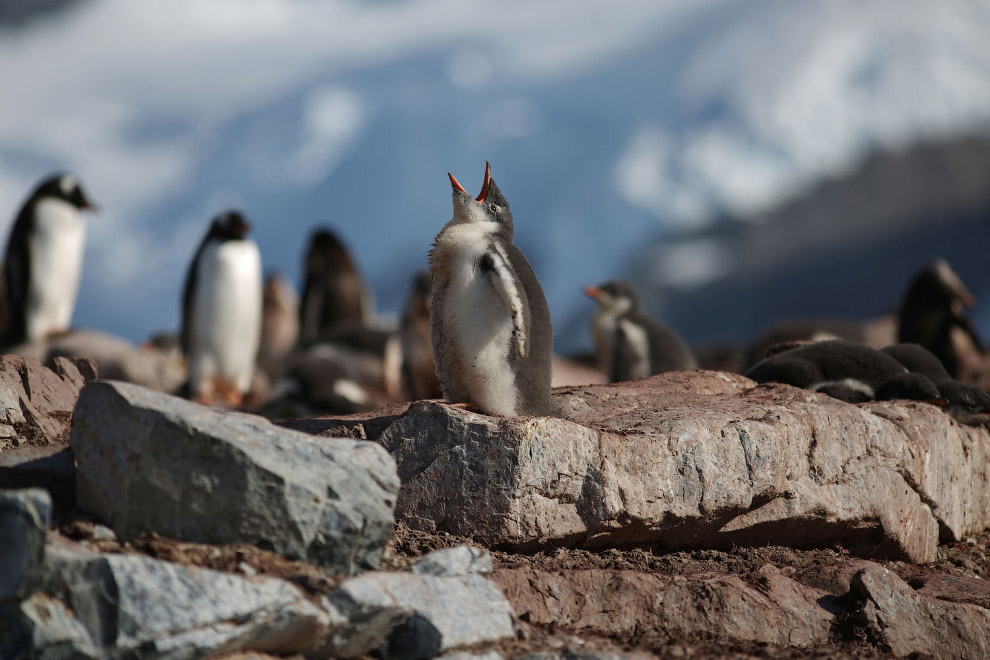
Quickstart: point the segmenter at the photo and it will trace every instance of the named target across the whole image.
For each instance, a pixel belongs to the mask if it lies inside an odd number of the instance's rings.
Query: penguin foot
[[[237,389],[235,385],[223,379],[217,379],[215,383],[216,388],[219,399],[226,405],[233,407],[240,407],[244,399],[244,395]]]

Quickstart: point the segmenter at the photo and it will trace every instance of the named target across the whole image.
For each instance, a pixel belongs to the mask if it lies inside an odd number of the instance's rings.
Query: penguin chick
[[[807,344],[774,355],[765,359],[746,372],[745,376],[759,383],[778,382],[814,391],[823,391],[843,400],[853,403],[874,399],[882,386],[899,376],[907,373],[907,369],[891,356],[861,344],[837,340],[829,340]]]
[[[431,276],[428,270],[415,275],[410,296],[403,311],[400,323],[400,337],[402,353],[402,374],[407,396],[412,400],[430,399],[443,397],[436,374],[430,337],[429,301],[431,289]]]
[[[898,313],[898,342],[919,344],[931,352],[942,362],[949,374],[954,378],[958,377],[965,358],[956,342],[961,342],[966,352],[975,355],[982,354],[982,346],[974,325],[963,308],[975,305],[975,299],[945,260],[939,260],[924,268],[910,283]]]
[[[271,274],[266,278],[263,289],[262,324],[258,364],[271,382],[275,382],[283,374],[285,361],[297,343],[299,334],[299,299],[291,283],[281,274]]]
[[[370,295],[350,253],[336,234],[328,229],[322,228],[312,233],[305,259],[303,295],[300,310],[300,344],[305,347],[328,338],[332,333],[341,328],[363,327],[368,323],[370,315]]]
[[[937,388],[948,412],[958,421],[968,424],[981,424],[990,421],[990,394],[976,386],[953,379],[948,373],[941,361],[932,353],[918,344],[903,343],[882,348],[883,352],[894,357],[912,373],[923,374],[929,378]]]
[[[584,292],[598,303],[598,309],[592,320],[591,328],[600,367],[608,376],[610,382],[634,380],[669,371],[696,369],[697,363],[693,354],[681,337],[673,330],[642,313],[639,296],[631,284],[623,281],[612,281],[597,287],[587,287]]]
[[[431,338],[438,378],[445,397],[452,402],[474,402],[486,413],[506,416],[559,414],[560,407],[551,397],[552,322],[542,287],[522,251],[513,244],[513,218],[509,205],[491,176],[488,164],[481,193],[475,198],[468,194],[452,174],[448,174],[452,185],[453,217],[437,236],[429,256],[433,287],[430,304]]]
[[[9,346],[26,341],[37,340],[69,328],[77,297],[85,243],[85,226],[79,211],[96,209],[72,174],[57,174],[41,182],[20,209],[12,228],[6,247],[4,270],[6,294],[6,326],[4,332],[4,345]]]
[[[218,396],[227,405],[240,405],[251,383],[261,335],[262,282],[260,253],[256,244],[247,237],[250,226],[238,211],[228,211],[216,217],[198,248],[188,270],[183,293],[183,320],[181,334],[181,344],[189,364],[189,392],[195,400],[209,404]]]

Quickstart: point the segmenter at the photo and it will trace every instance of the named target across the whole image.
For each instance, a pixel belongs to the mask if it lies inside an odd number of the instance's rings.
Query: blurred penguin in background
[[[898,313],[898,342],[919,344],[938,357],[953,378],[960,378],[964,367],[967,363],[976,364],[982,360],[983,348],[974,324],[964,310],[975,305],[975,299],[958,276],[944,260],[938,260],[925,267],[910,283]]]
[[[668,371],[696,369],[697,363],[693,354],[684,341],[675,331],[644,314],[641,310],[639,296],[631,284],[621,281],[612,281],[597,287],[587,287],[584,292],[597,303],[598,307],[591,324],[596,353],[602,370],[607,374],[610,383],[643,378]]]
[[[258,357],[258,365],[267,376],[270,382],[274,382],[284,371],[286,360],[296,346],[299,335],[299,298],[291,282],[281,274],[272,273],[265,280],[263,291],[261,342]]]
[[[261,335],[262,295],[261,259],[258,246],[247,236],[251,228],[240,212],[230,210],[216,217],[198,248],[188,270],[184,288],[181,345],[188,360],[188,387],[190,396],[196,401],[207,404],[218,402],[231,406],[240,406],[252,382]]]
[[[27,341],[39,340],[69,329],[76,301],[82,266],[86,228],[80,212],[96,208],[72,174],[59,174],[49,177],[40,183],[20,209],[7,242],[4,267],[6,302],[3,344],[8,347]]]
[[[304,268],[304,284],[300,312],[300,344],[305,347],[317,342],[333,338],[337,332],[366,326],[370,322],[371,310],[370,294],[349,252],[334,232],[322,227],[312,234],[306,254]]]
[[[442,398],[442,393],[436,373],[431,342],[429,308],[432,278],[429,271],[423,271],[416,274],[410,294],[402,314],[400,325],[400,333],[402,356],[402,375],[407,397],[411,400]]]

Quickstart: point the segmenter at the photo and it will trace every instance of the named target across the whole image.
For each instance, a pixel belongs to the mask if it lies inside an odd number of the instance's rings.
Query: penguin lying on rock
[[[592,333],[600,367],[608,377],[610,383],[638,379],[669,371],[696,369],[697,363],[693,354],[681,337],[673,330],[642,313],[639,296],[631,284],[623,281],[612,281],[596,287],[587,287],[584,292],[598,303],[598,309],[592,320]]]
[[[513,244],[513,216],[508,204],[492,177],[487,163],[483,186],[477,199],[468,194],[451,173],[454,215],[437,236],[429,256],[433,288],[430,305],[431,339],[438,376],[445,398],[454,403],[474,403],[485,413],[506,416],[559,414],[560,407],[551,396],[552,324],[543,289],[522,251]]]
[[[893,357],[912,373],[922,375],[934,382],[946,404],[946,409],[958,421],[969,424],[978,424],[990,422],[990,394],[975,386],[952,378],[940,360],[932,353],[918,344],[902,343],[880,349],[885,353]]]

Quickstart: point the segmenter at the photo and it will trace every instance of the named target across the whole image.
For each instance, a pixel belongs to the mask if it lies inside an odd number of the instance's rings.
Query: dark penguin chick
[[[311,236],[305,259],[303,294],[300,309],[300,344],[304,347],[326,339],[334,332],[342,328],[364,327],[370,321],[370,294],[348,250],[339,238],[330,229],[317,229]]]
[[[551,396],[552,323],[544,292],[524,254],[513,243],[513,217],[508,203],[491,176],[490,167],[486,165],[484,184],[477,199],[468,194],[452,174],[448,175],[452,184],[453,216],[437,236],[429,256],[433,287],[430,304],[431,338],[438,378],[446,398],[453,402],[475,403],[486,413],[507,416],[559,414],[560,407]]]
[[[900,399],[926,402],[941,406],[945,404],[945,400],[939,389],[931,379],[920,373],[907,372],[895,376],[879,387],[874,397],[877,400],[891,400]]]
[[[601,369],[608,375],[610,383],[638,379],[665,372],[697,368],[697,363],[692,353],[681,337],[671,329],[642,313],[638,294],[630,283],[622,281],[612,281],[597,287],[587,287],[584,292],[598,303],[598,307],[591,324],[593,338]]]
[[[6,296],[3,344],[10,346],[26,341],[34,341],[69,328],[77,297],[85,243],[85,225],[79,211],[96,208],[73,175],[59,174],[42,181],[22,206],[14,222],[6,247],[4,269]]]
[[[376,401],[368,390],[349,376],[345,367],[332,357],[299,354],[290,359],[284,377],[279,380],[262,412],[266,417],[277,418],[309,417],[332,414],[350,414],[369,410],[375,407]]]
[[[873,399],[882,386],[907,371],[896,359],[880,351],[860,344],[838,340],[830,340],[807,344],[771,356],[751,368],[745,375],[758,383],[779,382],[814,391],[839,394],[838,398],[852,402]]]
[[[791,319],[778,322],[756,338],[746,350],[746,368],[752,367],[769,355],[768,351],[774,346],[796,342],[807,342],[839,339],[859,343],[863,343],[863,330],[859,323],[843,319],[831,318],[818,318],[816,319]]]
[[[407,397],[411,400],[442,398],[442,392],[436,374],[430,337],[429,300],[431,289],[431,276],[428,270],[416,274],[411,292],[403,311],[400,323],[400,337],[402,353],[402,375]]]
[[[963,307],[971,307],[976,301],[957,275],[944,260],[939,260],[926,267],[911,281],[898,313],[898,341],[902,343],[916,343],[931,351],[942,363],[953,378],[958,377],[965,357],[960,350],[975,355],[982,354],[982,345],[972,322],[965,312]]]
[[[937,388],[949,414],[962,423],[973,424],[981,424],[990,421],[990,394],[975,386],[951,378],[941,361],[932,353],[920,345],[905,343],[886,347],[880,350],[894,357],[911,372],[927,376]]]
[[[197,250],[188,270],[183,293],[181,344],[189,365],[188,391],[195,400],[210,404],[217,398],[227,405],[240,405],[252,382],[261,334],[262,288],[261,259],[257,245],[246,236],[251,228],[238,211],[228,211],[215,218]]]
[[[914,373],[923,374],[933,381],[938,381],[952,378],[941,361],[931,351],[916,343],[899,343],[879,349],[884,353],[893,357],[909,371]]]

